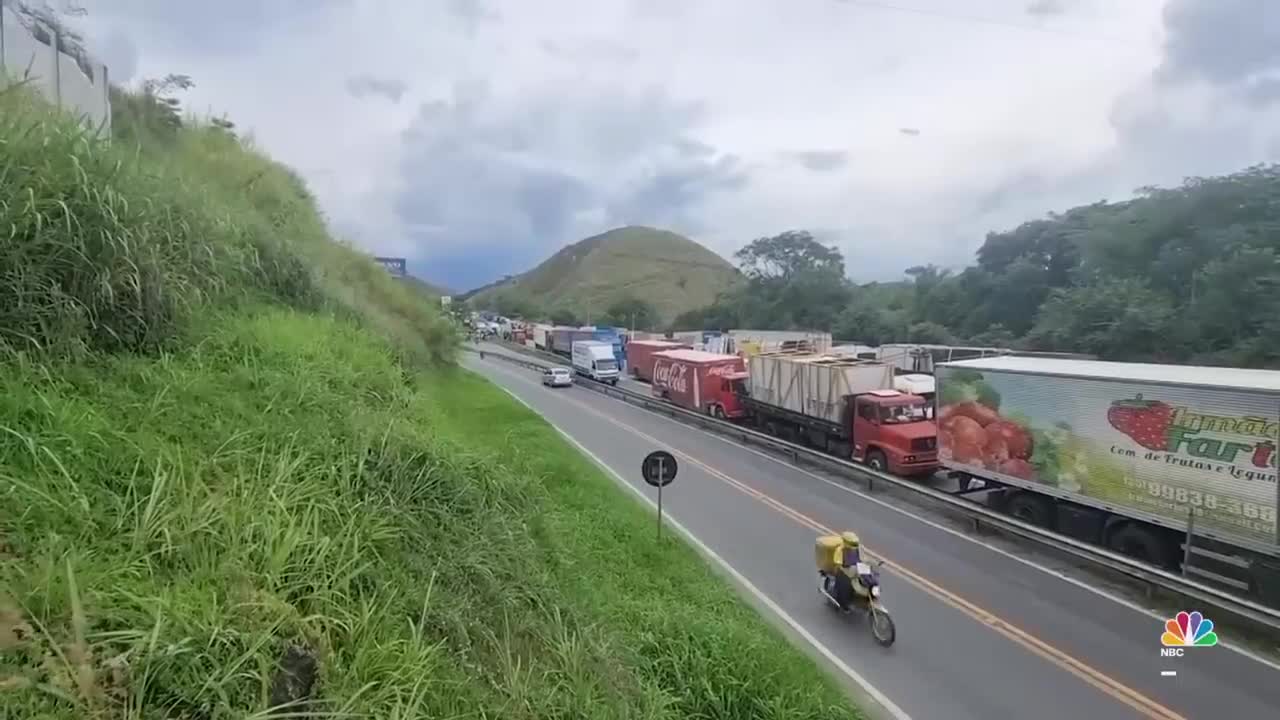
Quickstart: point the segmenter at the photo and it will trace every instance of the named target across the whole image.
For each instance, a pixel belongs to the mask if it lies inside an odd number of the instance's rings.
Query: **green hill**
[[[400,280],[408,286],[413,288],[419,292],[433,298],[438,298],[444,296],[451,296],[454,294],[450,289],[438,286],[411,275],[407,275]]]
[[[530,271],[472,292],[473,306],[500,305],[503,298],[531,304],[539,310],[567,309],[585,320],[589,316],[599,317],[611,303],[632,298],[643,300],[653,305],[662,321],[669,322],[681,313],[711,304],[717,295],[737,282],[740,274],[729,262],[691,239],[672,232],[641,226],[627,226],[585,239],[564,248]]]

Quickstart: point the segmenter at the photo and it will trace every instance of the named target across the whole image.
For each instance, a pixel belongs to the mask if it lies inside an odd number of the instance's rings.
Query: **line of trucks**
[[[626,336],[621,329],[606,326],[572,327],[553,327],[535,325],[522,333],[520,340],[531,340],[534,347],[569,358],[575,374],[616,386],[621,375],[626,358],[624,347]]]
[[[871,359],[817,342],[762,342],[735,355],[678,337],[623,342],[625,373],[651,385],[651,394],[686,409],[753,426],[772,435],[901,476],[927,478],[942,472],[955,479],[960,493],[985,493],[988,504],[1023,520],[1169,568],[1180,567],[1190,526],[1197,554],[1188,571],[1233,585],[1280,604],[1280,546],[1276,518],[1280,495],[1277,473],[1280,441],[1280,371],[1105,362],[1056,354],[1015,353],[1003,350],[964,353],[917,346],[902,355]],[[595,368],[611,344],[595,339]],[[617,384],[618,369],[603,380]]]

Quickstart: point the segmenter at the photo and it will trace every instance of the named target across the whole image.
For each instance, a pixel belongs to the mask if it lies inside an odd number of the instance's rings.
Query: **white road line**
[[[756,455],[820,481],[830,486],[977,545],[1036,570],[1083,589],[1130,609],[1160,621],[1168,620],[1164,613],[1148,608],[1106,591],[1095,585],[1069,576],[1059,571],[1042,565],[972,536],[894,505],[882,499],[790,463],[778,457],[695,426],[678,423],[682,426],[695,430],[710,438]],[[1220,640],[1218,645],[1280,672],[1280,662],[1267,658],[1241,646]],[[665,420],[673,419],[648,408],[623,401],[623,405]]]
[[[857,489],[818,474],[775,456],[696,426],[679,423],[682,428],[689,428],[727,445],[747,451],[826,484],[841,491],[870,502],[956,537],[972,543],[1045,574],[1071,584],[1153,619],[1163,621],[1169,619],[1164,613],[1141,606],[1134,602],[1106,591],[1096,585],[1076,579],[1057,570],[1044,566],[965,533],[919,515]],[[1234,643],[1219,641],[1217,645],[1280,672],[1280,662],[1269,659]],[[676,421],[657,411],[623,401],[622,405],[664,420]],[[515,377],[521,377],[513,373],[506,373]]]
[[[1165,670],[1161,672],[1161,676],[1166,677],[1172,677],[1177,675],[1177,672],[1173,670]]]
[[[837,655],[822,643],[789,614],[741,573],[676,520],[668,515],[665,523],[676,529],[701,553],[724,569],[730,576],[790,627],[842,673],[848,677],[860,687],[895,720],[911,720],[910,716]],[[498,386],[505,392],[545,421],[564,438],[653,510],[657,511],[656,503],[609,465],[565,431],[544,416],[522,398],[508,388]]]

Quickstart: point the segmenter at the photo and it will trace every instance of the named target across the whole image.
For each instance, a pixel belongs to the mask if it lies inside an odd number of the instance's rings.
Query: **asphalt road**
[[[678,480],[664,491],[664,509],[768,599],[776,614],[787,616],[853,671],[849,686],[869,686],[890,700],[889,716],[946,720],[1025,718],[1040,720],[1109,720],[1113,718],[1261,719],[1276,717],[1280,706],[1280,669],[1256,657],[1224,647],[1187,649],[1183,658],[1161,658],[1162,619],[942,527],[895,510],[857,490],[702,431],[583,388],[544,388],[536,373],[498,360],[467,356],[466,365],[516,395],[626,481],[652,495],[637,475],[643,457],[654,448],[671,450],[681,464]],[[897,643],[887,650],[875,644],[865,623],[833,612],[819,597],[812,553],[816,534],[855,528],[870,551],[886,563],[882,570],[883,597],[898,626]]]

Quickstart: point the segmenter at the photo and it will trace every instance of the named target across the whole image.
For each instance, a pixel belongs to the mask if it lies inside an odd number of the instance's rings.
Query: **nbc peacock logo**
[[[1197,611],[1191,612],[1181,611],[1173,618],[1166,620],[1161,640],[1163,646],[1173,648],[1214,646],[1218,644],[1218,637],[1214,629],[1214,623]]]

